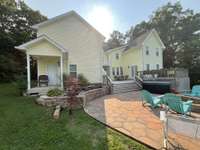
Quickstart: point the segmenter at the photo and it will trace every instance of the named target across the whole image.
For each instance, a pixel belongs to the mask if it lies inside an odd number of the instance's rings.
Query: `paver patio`
[[[141,101],[139,97],[139,92],[130,92],[121,94],[111,95],[99,98],[88,103],[85,108],[86,113],[105,124],[135,139],[156,149],[162,148],[163,134],[163,129],[161,121],[159,119],[159,109],[152,110],[148,107],[143,107]],[[199,149],[200,145],[200,141],[199,140],[188,137],[178,134],[173,133],[169,133],[169,138],[172,143],[177,146],[187,149],[193,149],[191,150]]]

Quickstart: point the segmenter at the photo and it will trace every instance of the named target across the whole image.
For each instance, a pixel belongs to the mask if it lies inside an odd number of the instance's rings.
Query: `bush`
[[[20,93],[21,97],[26,90],[27,88],[27,79],[25,75],[20,75],[16,77],[16,81],[14,82],[14,86],[16,86],[16,87],[19,91],[19,95]]]
[[[61,96],[63,93],[63,91],[57,88],[52,89],[48,90],[47,95],[47,96],[52,97],[57,96]]]
[[[79,74],[78,77],[79,82],[80,86],[88,86],[86,85],[90,84],[88,80],[83,74]]]

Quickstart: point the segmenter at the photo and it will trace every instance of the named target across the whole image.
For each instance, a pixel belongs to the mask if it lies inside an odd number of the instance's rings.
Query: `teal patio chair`
[[[143,102],[142,100],[143,107],[145,104],[146,103],[151,104],[149,105],[153,108],[160,106],[161,102],[161,99],[158,97],[154,96],[149,92],[145,90],[143,90],[142,92],[141,90],[141,95]]]
[[[188,102],[183,102],[180,96],[177,96],[174,94],[169,93],[171,94],[165,94],[165,96],[163,98],[164,104],[168,106],[169,108],[170,109],[174,111],[183,115],[185,115],[189,113],[190,115],[192,106],[192,101],[190,100],[186,101]]]
[[[200,85],[195,85],[193,86],[191,91],[185,91],[183,94],[187,96],[196,97],[200,97]]]

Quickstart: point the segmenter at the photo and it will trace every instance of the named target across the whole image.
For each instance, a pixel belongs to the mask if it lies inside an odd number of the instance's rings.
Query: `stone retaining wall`
[[[103,87],[103,88],[94,89],[82,92],[78,95],[77,96],[77,97],[79,101],[81,106],[85,106],[87,103],[88,102],[102,96],[109,94],[109,90],[107,88]],[[45,96],[40,96],[37,100],[36,98],[36,103],[40,104],[41,105],[50,107],[54,107],[58,105],[59,105],[64,108],[68,106],[68,102],[67,101],[68,97],[66,96],[51,97]]]

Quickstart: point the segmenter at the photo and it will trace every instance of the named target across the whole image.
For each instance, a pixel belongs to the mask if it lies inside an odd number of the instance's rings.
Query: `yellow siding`
[[[50,64],[59,64],[59,70],[60,70],[60,66],[59,62],[60,64],[60,57],[49,57],[43,56],[39,56],[37,57],[38,69],[38,75],[47,75],[47,65]],[[66,61],[65,63],[66,59],[63,64],[64,69],[63,67],[64,74],[65,73],[67,73],[67,63]]]
[[[130,78],[131,72],[131,67],[132,65],[136,65],[138,69],[138,71],[141,71],[142,69],[142,61],[141,52],[139,48],[132,48],[130,49],[126,51],[128,52],[124,52],[122,59],[122,63],[124,74],[124,75],[128,75]]]
[[[53,45],[47,41],[46,40],[42,40],[41,42],[34,44],[28,47],[27,54],[33,55],[48,56],[61,56],[62,54],[62,52],[57,48]]]
[[[103,55],[103,51],[102,47],[104,38],[102,37],[89,27],[87,26],[75,16],[72,15],[57,21],[51,24],[39,28],[38,32],[38,36],[44,34],[45,34],[68,50],[68,64],[76,64],[77,66],[77,73],[81,73],[85,75],[87,79],[91,82],[100,82],[102,81],[102,77]]]
[[[138,66],[138,70],[142,70],[142,56],[141,52],[139,48],[131,48],[124,52],[122,47],[122,49],[111,50],[111,52],[108,52],[107,56],[108,56],[110,67],[111,65],[111,75],[112,79],[114,78],[112,74],[112,68],[114,67],[116,70],[116,67],[122,67],[123,69],[123,73],[124,75],[128,75],[130,78],[131,73],[131,69],[130,66],[132,65],[136,65]],[[117,52],[119,54],[119,58],[117,61],[116,56]]]

